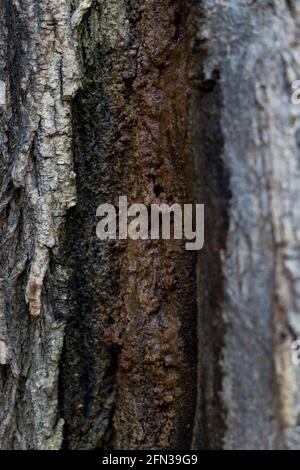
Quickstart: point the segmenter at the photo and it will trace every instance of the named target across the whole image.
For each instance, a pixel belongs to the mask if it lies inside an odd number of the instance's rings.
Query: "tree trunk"
[[[201,0],[0,0],[0,231],[0,449],[255,449],[300,448],[299,420],[300,412],[300,369],[292,363],[292,344],[300,335],[299,307],[300,229],[299,110],[292,102],[291,82],[300,77],[300,9],[295,0],[229,1]],[[126,195],[129,203],[205,204],[205,247],[200,253],[188,252],[182,240],[121,240],[102,242],[96,237],[96,209],[102,202],[117,205],[120,195]]]

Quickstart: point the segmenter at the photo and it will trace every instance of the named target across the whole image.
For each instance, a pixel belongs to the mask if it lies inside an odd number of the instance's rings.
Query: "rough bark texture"
[[[56,448],[61,446],[63,421],[58,410],[58,401],[57,397],[59,365],[64,335],[64,325],[58,317],[66,302],[65,273],[64,265],[55,260],[68,208],[75,204],[75,176],[73,170],[71,111],[72,100],[77,88],[78,70],[70,21],[71,10],[68,2],[55,1],[37,2],[24,2],[5,0],[1,2],[1,79],[3,92],[1,96],[1,312],[1,345],[2,349],[1,380],[1,415],[0,440],[2,448]]]
[[[299,369],[291,363],[291,344],[300,335],[299,311],[300,214],[296,204],[299,198],[299,107],[292,105],[290,83],[300,77],[300,7],[292,0],[263,0],[258,3],[244,0],[0,0],[0,238],[0,449],[105,449],[300,448],[299,421]],[[96,236],[96,210],[100,203],[118,204],[118,196],[127,194],[129,203],[205,203],[205,249],[199,254],[187,252],[182,241],[99,241]]]
[[[227,214],[229,226],[225,251],[221,242],[220,258],[223,274],[223,301],[220,306],[203,307],[200,317],[210,331],[213,319],[217,312],[224,329],[221,355],[217,349],[215,342],[199,324],[200,340],[205,346],[198,352],[205,351],[219,361],[220,372],[213,359],[203,382],[201,375],[206,368],[207,357],[200,359],[199,392],[195,444],[202,446],[201,435],[212,435],[207,445],[214,447],[263,449],[286,448],[299,448],[299,368],[291,363],[291,345],[299,334],[298,272],[299,268],[299,212],[297,202],[299,198],[299,108],[291,103],[291,84],[299,75],[300,56],[299,31],[300,11],[296,1],[272,1],[256,2],[227,2],[203,1],[201,7],[203,18],[197,26],[199,44],[206,54],[203,66],[205,78],[210,80],[217,75],[218,83],[214,90],[219,109],[219,119],[222,142],[221,156],[230,179],[231,198]],[[220,406],[213,410],[217,387],[221,396],[224,434],[219,437],[212,425],[216,412],[220,416]],[[208,257],[202,253],[202,264],[207,265]],[[204,292],[200,281],[200,303]],[[203,425],[202,408],[207,411]],[[216,237],[226,234],[217,230]],[[227,193],[221,190],[220,198]]]

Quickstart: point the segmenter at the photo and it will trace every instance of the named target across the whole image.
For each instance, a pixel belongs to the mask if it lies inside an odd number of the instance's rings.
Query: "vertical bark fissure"
[[[65,447],[73,449],[106,447],[111,439],[112,430],[111,421],[114,405],[116,360],[114,352],[107,347],[103,340],[104,333],[111,323],[112,303],[119,293],[118,282],[118,270],[120,250],[115,242],[100,243],[96,236],[96,209],[100,203],[116,203],[122,175],[121,167],[124,150],[120,135],[120,120],[125,104],[125,88],[118,70],[124,68],[126,45],[126,29],[121,1],[110,2],[93,2],[77,24],[78,50],[81,66],[81,89],[74,100],[72,109],[73,119],[73,136],[77,194],[77,205],[69,214],[64,251],[62,255],[67,261],[71,271],[69,286],[69,310],[66,320],[67,321],[64,352],[61,363],[61,405],[66,423],[65,434]],[[123,47],[119,44],[125,40]]]
[[[224,340],[226,326],[223,315],[224,301],[224,261],[229,223],[229,206],[231,197],[229,171],[223,157],[224,147],[224,138],[222,128],[223,99],[222,94],[222,77],[219,63],[212,64],[208,73],[206,67],[210,57],[211,49],[210,38],[206,30],[207,14],[203,3],[191,2],[191,8],[189,25],[191,41],[190,82],[191,91],[190,108],[192,152],[194,164],[194,173],[193,184],[195,199],[205,205],[205,246],[198,255],[197,272],[198,335],[198,362],[197,366],[198,376],[197,389],[198,393],[194,427],[193,449],[220,449],[223,445],[223,439],[226,428],[226,415],[227,411],[221,396],[222,390],[222,367]]]

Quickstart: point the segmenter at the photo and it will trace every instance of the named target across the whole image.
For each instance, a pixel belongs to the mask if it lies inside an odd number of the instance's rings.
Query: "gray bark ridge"
[[[0,402],[0,448],[5,449],[53,449],[61,447],[63,422],[58,416],[57,403],[59,362],[61,353],[64,331],[63,323],[56,320],[51,302],[45,292],[45,278],[49,269],[51,254],[57,249],[67,210],[75,204],[75,175],[73,169],[71,113],[71,103],[79,83],[79,70],[76,58],[74,35],[71,25],[71,11],[69,2],[63,1],[23,2],[13,0],[1,2],[1,57],[0,61],[1,103],[1,135],[0,139],[1,157],[1,309],[0,313],[1,367],[2,386]],[[56,277],[61,280],[57,302],[64,302],[64,285],[66,274],[63,267],[56,266]]]

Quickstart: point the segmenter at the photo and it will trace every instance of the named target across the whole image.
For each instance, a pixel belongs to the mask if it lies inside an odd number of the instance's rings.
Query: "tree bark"
[[[206,79],[218,78],[213,91],[222,139],[220,155],[228,177],[230,194],[217,182],[217,195],[208,191],[206,183],[198,187],[206,193],[208,212],[215,215],[210,209],[210,204],[215,208],[221,198],[230,197],[227,211],[227,240],[224,248],[224,228],[214,233],[217,239],[221,236],[219,255],[222,272],[222,281],[211,281],[209,255],[215,248],[209,238],[214,231],[215,221],[208,216],[206,252],[201,253],[199,268],[200,345],[199,350],[199,395],[194,444],[202,447],[201,436],[206,436],[207,442],[203,445],[233,449],[248,448],[252,449],[299,448],[299,367],[293,365],[291,358],[292,342],[299,337],[298,270],[299,266],[299,212],[297,203],[299,196],[299,107],[292,104],[291,84],[299,75],[299,5],[295,2],[273,0],[260,2],[237,2],[236,6],[229,2],[204,1],[201,8],[204,18],[199,26],[196,18],[195,27],[198,32],[198,49],[206,51],[203,68]],[[217,289],[222,282],[222,298],[217,306],[208,301],[203,294],[212,288],[215,302],[214,283]],[[220,435],[215,432],[221,409],[224,427]],[[212,163],[201,163],[200,170],[209,179],[207,166]],[[203,133],[196,132],[196,141],[203,142]],[[209,149],[204,149],[200,161],[209,154]],[[220,397],[222,407],[215,405],[216,396]],[[219,331],[218,346],[214,331]]]
[[[299,38],[300,8],[293,0],[235,1],[201,0],[0,0],[0,336],[0,449],[253,449],[300,448],[299,421],[299,368],[292,363],[292,344],[300,333],[298,290],[300,213],[297,207],[299,188],[299,108],[291,103],[291,82],[300,76]],[[117,205],[119,196],[126,195],[129,203],[205,204],[205,248],[199,253],[186,251],[183,240],[121,240],[102,242],[96,237],[96,209],[102,202]]]

